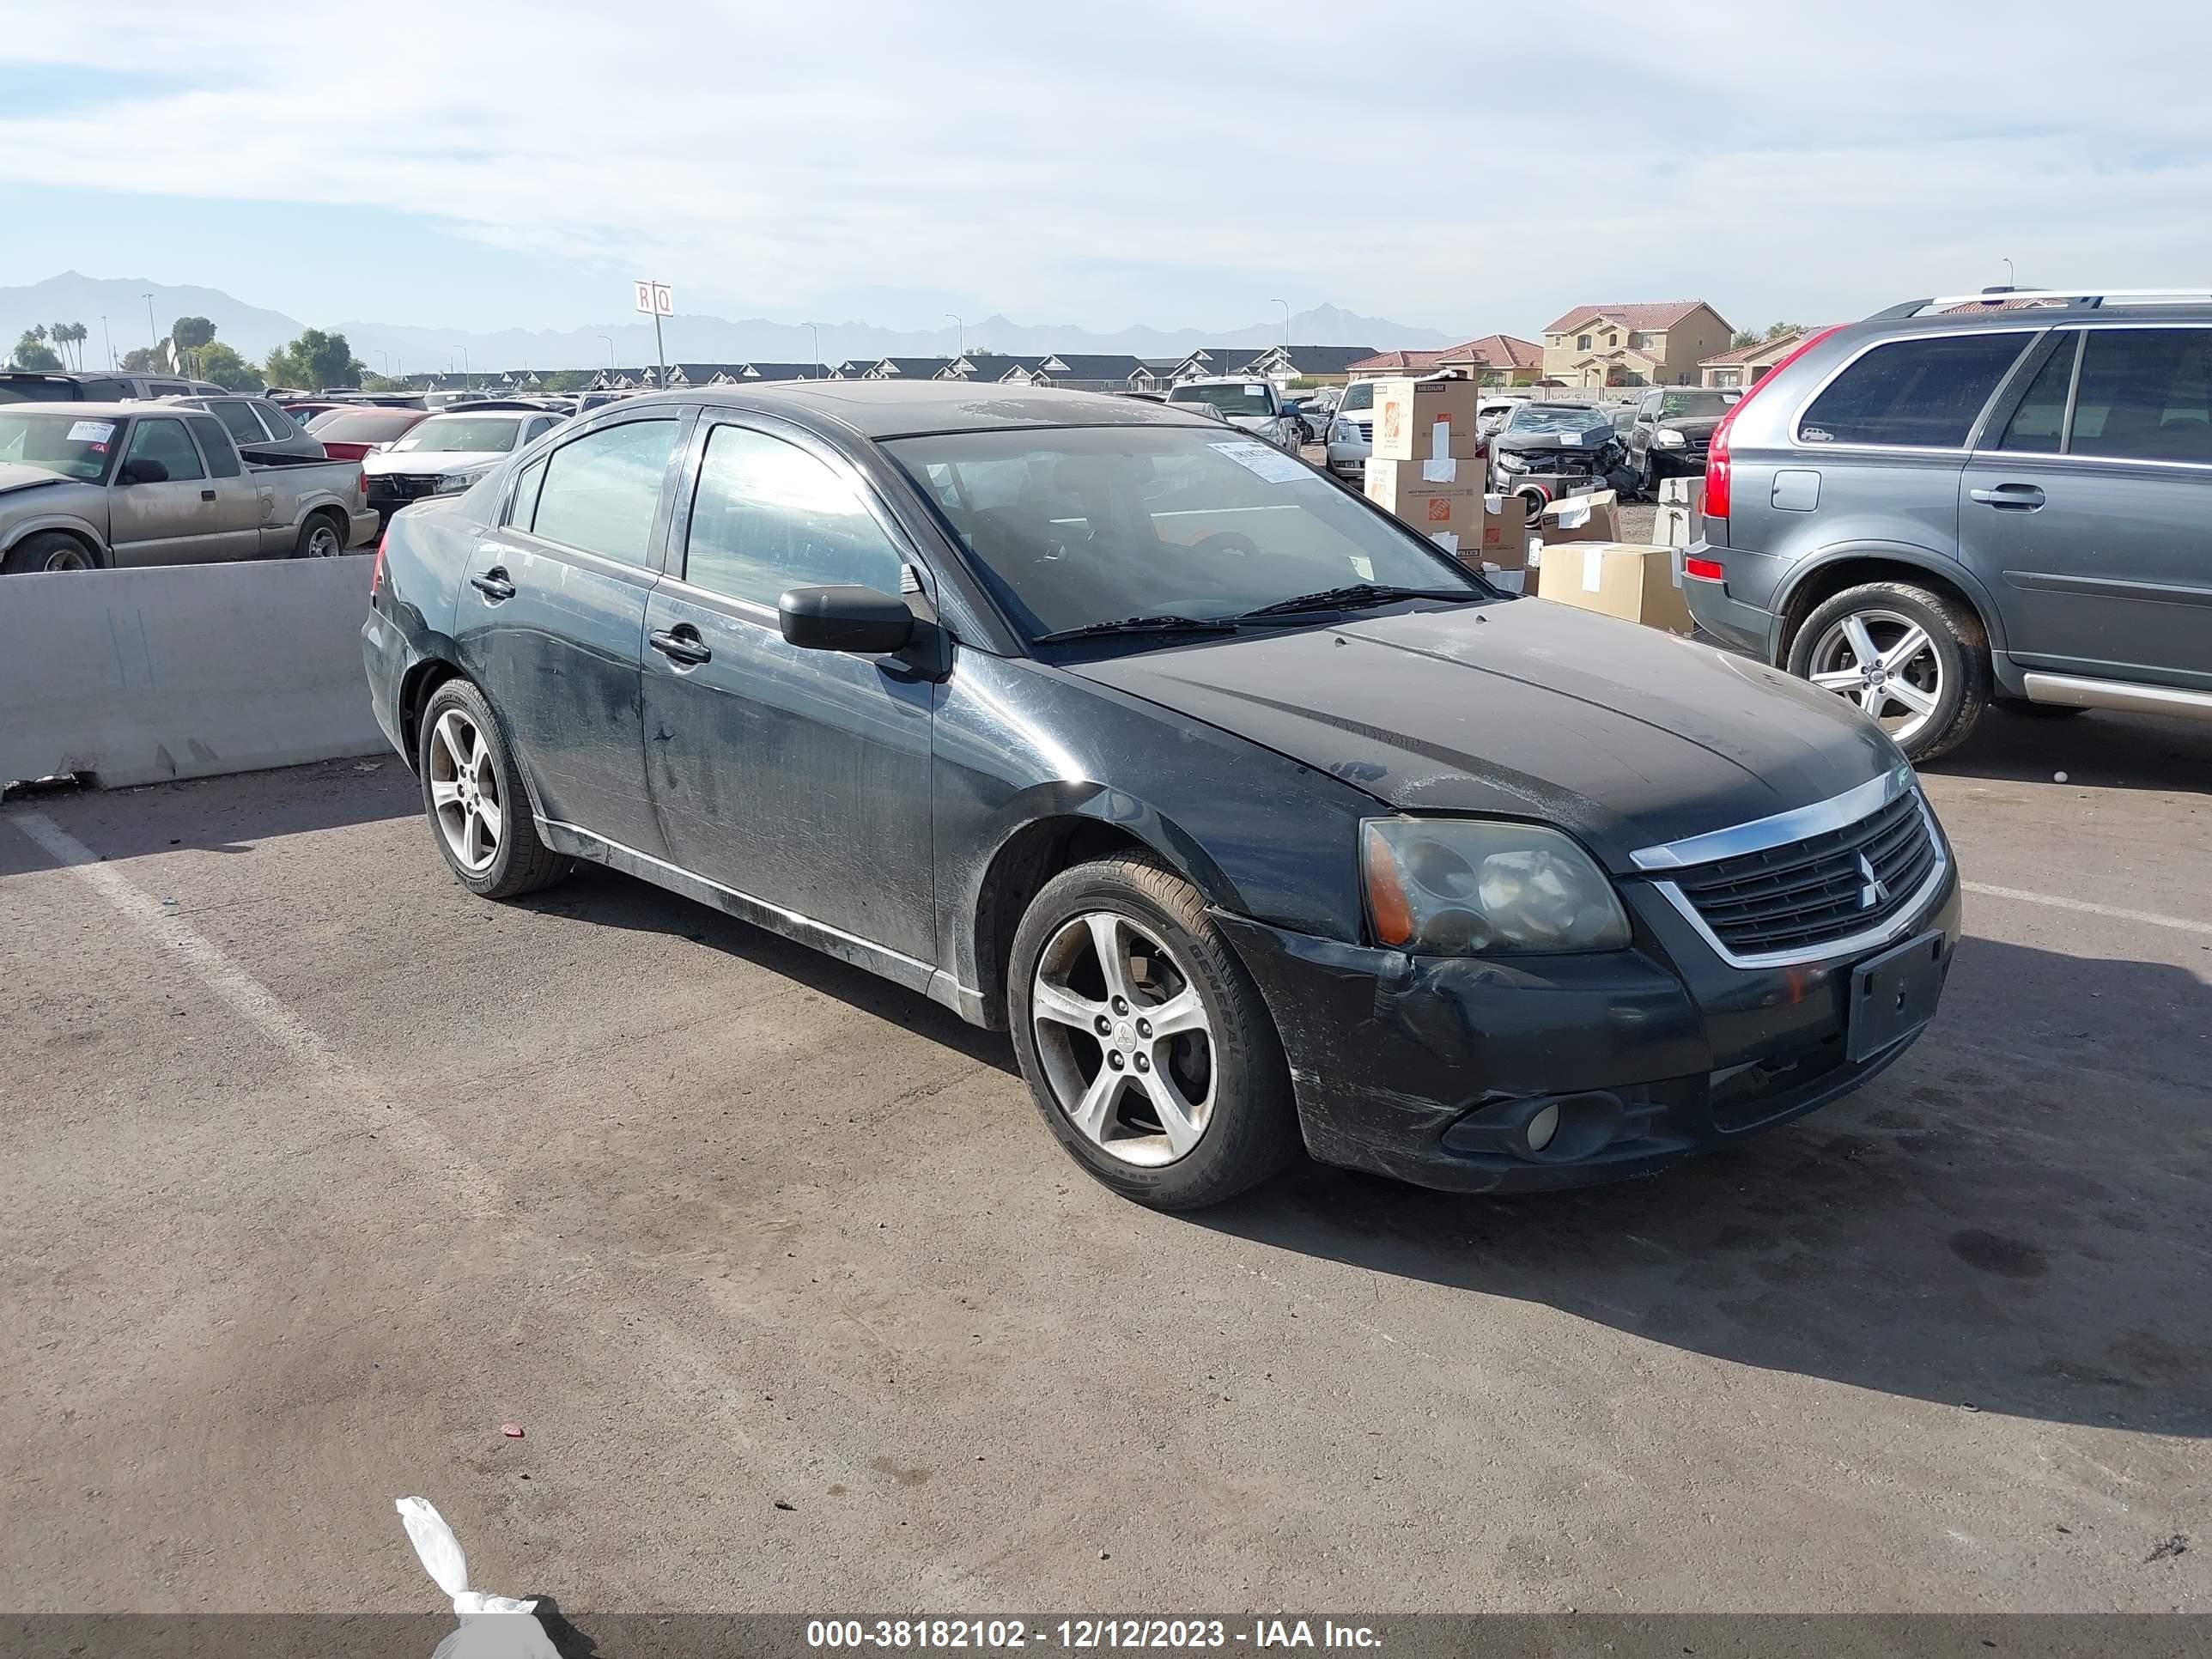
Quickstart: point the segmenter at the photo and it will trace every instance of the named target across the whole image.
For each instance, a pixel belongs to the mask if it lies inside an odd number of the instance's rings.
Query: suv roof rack
[[[1974,293],[1907,301],[1872,314],[1868,320],[1888,320],[1915,317],[1932,309],[1940,310],[1981,303],[1994,307],[2027,303],[2034,308],[2094,309],[2110,301],[2212,301],[2212,288],[2155,288],[2093,290],[2022,289],[1994,286]]]

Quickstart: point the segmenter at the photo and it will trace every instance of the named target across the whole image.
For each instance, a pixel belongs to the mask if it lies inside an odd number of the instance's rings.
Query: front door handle
[[[2031,484],[2012,483],[1985,489],[1978,488],[1969,489],[1970,500],[2002,509],[2033,511],[2045,504],[2045,492],[2039,487]]]
[[[214,502],[217,498],[216,492],[212,489],[204,489],[200,493],[200,499],[205,502]]]
[[[711,659],[712,651],[704,643],[696,629],[686,623],[672,629],[653,630],[648,636],[651,647],[676,663],[689,666],[702,665]]]
[[[495,567],[482,574],[469,578],[471,584],[494,605],[513,598],[518,591],[502,567]]]

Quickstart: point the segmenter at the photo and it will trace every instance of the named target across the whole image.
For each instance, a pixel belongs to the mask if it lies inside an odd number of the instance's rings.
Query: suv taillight
[[[1732,472],[1729,438],[1732,425],[1743,409],[1791,362],[1843,325],[1837,325],[1820,330],[1804,339],[1767,370],[1723,416],[1709,440],[1702,512],[1705,518],[1729,518]]]
[[[370,596],[373,600],[380,594],[383,582],[386,560],[386,550],[390,532],[388,525],[379,540],[373,565]]]

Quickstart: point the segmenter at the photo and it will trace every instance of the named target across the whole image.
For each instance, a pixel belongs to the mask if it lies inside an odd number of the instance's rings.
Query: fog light
[[[1528,1146],[1533,1152],[1540,1152],[1549,1146],[1558,1131],[1561,1110],[1557,1103],[1548,1104],[1529,1119],[1525,1130],[1525,1137]]]

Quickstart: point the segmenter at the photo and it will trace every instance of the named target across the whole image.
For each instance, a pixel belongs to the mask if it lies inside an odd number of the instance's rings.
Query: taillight
[[[1719,562],[1707,558],[1695,557],[1686,557],[1684,563],[1684,574],[1689,577],[1714,580],[1723,580],[1726,578],[1724,568]]]
[[[379,540],[373,565],[370,596],[373,600],[380,593],[385,571],[386,554],[390,532],[388,525]]]
[[[1729,518],[1732,476],[1729,435],[1733,422],[1753,398],[1796,359],[1844,325],[1835,325],[1808,336],[1769,368],[1722,417],[1709,440],[1702,512],[1705,518]]]
[[[356,492],[362,501],[366,501],[366,479],[365,468],[356,472]]]

